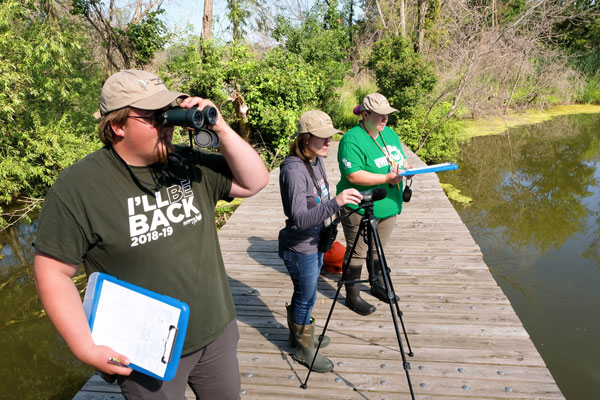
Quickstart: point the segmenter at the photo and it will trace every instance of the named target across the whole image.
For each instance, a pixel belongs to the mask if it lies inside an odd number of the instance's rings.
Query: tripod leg
[[[411,347],[406,330],[402,317],[403,313],[400,309],[398,302],[399,298],[395,293],[392,280],[389,274],[390,271],[387,265],[383,251],[381,248],[380,256],[382,257],[381,268],[382,277],[381,278],[383,281],[385,291],[388,304],[392,305],[389,300],[393,300],[393,305],[394,305],[402,327],[403,332],[407,345],[408,351],[408,355],[412,357],[414,354]]]
[[[337,284],[337,289],[327,318],[321,335],[324,337],[329,323],[342,286],[346,284],[355,282],[349,279],[350,264],[352,260],[352,256],[360,236],[361,235],[357,234],[352,245],[349,257],[344,262],[342,270],[342,275]],[[319,340],[307,375],[304,382],[299,386],[303,389],[307,389],[307,384],[317,357],[319,351],[321,347],[321,340]],[[359,232],[361,228],[367,226],[361,221]],[[360,284],[359,280],[358,284]]]
[[[362,258],[358,258],[353,262],[354,257],[358,255],[361,257],[364,252],[364,245],[361,240],[366,241],[366,230],[367,224],[362,218],[358,221],[351,219],[344,222],[344,234],[348,243],[352,242],[353,246],[346,251],[346,260],[349,265],[348,278],[345,285],[346,291],[345,305],[350,309],[361,315],[369,315],[377,309],[362,298],[360,294],[362,266],[364,262]],[[367,254],[367,270],[370,272],[373,266],[368,264],[369,254]]]
[[[376,260],[374,264],[374,271],[375,277],[373,282],[371,282],[371,294],[375,297],[389,304],[390,299],[386,290],[381,265],[381,260]],[[394,295],[395,301],[399,301],[398,296]]]
[[[374,244],[381,263],[381,268],[385,289],[389,299],[394,301],[390,303],[390,309],[397,339],[409,388],[413,400],[415,399],[415,397],[409,372],[410,368],[410,363],[407,361],[401,336],[398,325],[397,316],[395,311],[397,311],[400,321],[402,321],[401,314],[395,294],[391,285],[391,280],[389,276],[389,272],[377,230],[376,219],[371,213],[369,217],[368,234],[370,247]],[[405,338],[407,338],[406,331],[402,322]],[[367,216],[367,212],[365,212],[365,217]],[[394,305],[397,307],[394,310]]]

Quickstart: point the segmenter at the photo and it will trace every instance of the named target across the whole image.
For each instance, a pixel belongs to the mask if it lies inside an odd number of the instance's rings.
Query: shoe
[[[309,368],[313,362],[313,358],[315,358],[314,363],[312,366],[312,371],[323,373],[332,371],[334,367],[333,363],[327,358],[317,353],[315,359],[316,348],[315,350],[314,325],[299,325],[292,322],[292,327],[298,347],[293,357],[297,361],[301,364]]]
[[[381,265],[379,261],[374,261],[374,272],[376,276],[378,276],[374,284],[371,285],[370,291],[373,296],[384,302],[389,304],[389,299],[387,293],[385,289],[385,285],[383,277],[381,271]],[[399,298],[396,294],[395,298],[397,303],[399,300]]]
[[[293,316],[292,307],[286,303],[287,318],[288,328],[289,329],[288,344],[291,347],[297,347],[296,339],[293,331],[292,330]],[[324,335],[321,345],[321,348],[327,347],[331,342],[330,338],[326,335]],[[310,324],[314,326],[315,322],[314,317],[310,317]],[[314,341],[315,349],[318,345],[318,335]]]
[[[377,309],[372,305],[363,300],[360,296],[360,282],[345,284],[346,294],[345,305],[352,310],[361,315],[368,315],[374,312]],[[360,279],[360,277],[362,266],[357,268],[349,268],[348,270],[346,279],[350,281]]]

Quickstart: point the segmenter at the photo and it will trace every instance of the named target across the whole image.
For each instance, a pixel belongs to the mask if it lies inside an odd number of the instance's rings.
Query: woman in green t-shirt
[[[341,179],[337,186],[337,194],[348,188],[354,188],[362,192],[379,188],[386,189],[386,198],[374,202],[373,213],[377,220],[377,230],[383,247],[385,247],[392,233],[396,216],[402,210],[402,177],[398,172],[409,167],[398,136],[387,124],[389,114],[398,110],[390,106],[388,101],[382,94],[374,93],[366,96],[361,104],[354,108],[354,113],[362,118],[358,124],[344,135],[339,145],[338,156]],[[349,308],[362,315],[368,315],[375,311],[375,307],[360,298],[360,283],[346,284],[346,304]],[[358,240],[347,274],[347,280],[359,280],[368,249],[363,240]],[[345,263],[350,256],[351,248],[357,234],[363,209],[342,220],[347,247]],[[371,286],[371,293],[382,301],[389,302],[384,287],[383,278],[380,273],[381,267],[375,251],[374,254],[374,271],[377,277],[376,284]],[[347,214],[358,207],[349,205],[342,209]]]

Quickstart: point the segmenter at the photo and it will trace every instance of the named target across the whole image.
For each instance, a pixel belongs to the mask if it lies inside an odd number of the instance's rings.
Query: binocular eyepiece
[[[218,135],[212,130],[207,127],[213,125],[217,122],[218,116],[218,110],[210,105],[201,110],[196,107],[192,108],[188,108],[174,107],[163,112],[161,118],[164,125],[180,126],[195,130],[194,137],[195,143],[200,147],[218,147],[219,143]]]

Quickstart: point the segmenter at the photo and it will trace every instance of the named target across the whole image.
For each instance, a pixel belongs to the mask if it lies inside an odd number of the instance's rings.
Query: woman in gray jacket
[[[286,306],[290,333],[290,345],[298,347],[293,357],[303,365],[310,367],[317,344],[313,336],[314,330],[314,321],[311,317],[311,312],[316,300],[317,283],[323,261],[323,254],[318,251],[319,234],[332,216],[347,204],[358,204],[362,198],[361,194],[355,189],[344,190],[333,199],[329,198],[329,187],[322,157],[326,156],[333,134],[342,132],[334,128],[330,117],[324,111],[312,110],[303,114],[300,118],[295,139],[290,146],[290,154],[281,165],[279,181],[284,212],[287,218],[285,227],[279,233],[279,255],[283,260],[295,287],[290,306]],[[319,354],[313,367],[315,372],[328,372],[333,370],[333,362]],[[330,338],[324,337],[320,347],[327,346]]]

